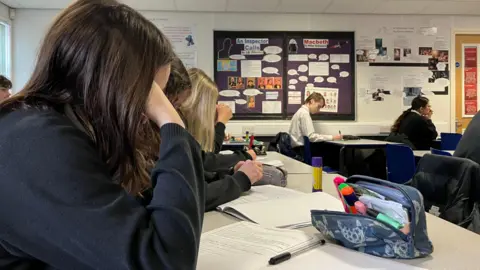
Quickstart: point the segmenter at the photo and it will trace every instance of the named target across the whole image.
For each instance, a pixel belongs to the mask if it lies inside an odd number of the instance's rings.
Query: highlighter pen
[[[367,208],[367,214],[377,219],[394,227],[395,228],[401,230],[399,229],[403,228],[403,224],[402,224],[379,212],[375,210],[369,208],[368,210]]]
[[[254,141],[254,134],[252,133],[250,137],[249,148],[250,150],[253,149]]]
[[[366,208],[365,204],[360,201],[356,201],[355,204],[355,208],[356,208],[358,213],[365,215],[368,213],[366,213],[367,209],[367,206]]]
[[[334,184],[337,189],[337,192],[340,199],[341,200],[344,207],[345,212],[348,213],[349,211],[349,209],[342,195],[341,196],[340,188],[339,190],[340,185],[344,183],[346,181],[341,177],[336,177],[334,180]]]
[[[349,206],[350,212],[354,214],[358,213],[355,207],[355,202],[359,201],[358,200],[357,196],[356,196],[352,187],[348,186],[341,190],[341,192],[345,200]]]

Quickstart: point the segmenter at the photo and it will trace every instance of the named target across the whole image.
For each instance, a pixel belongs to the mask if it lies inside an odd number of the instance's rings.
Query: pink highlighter
[[[355,202],[355,207],[358,213],[363,214],[361,215],[366,215],[367,209],[367,208],[364,203],[363,203],[359,201]]]
[[[350,210],[338,188],[340,184],[344,183],[346,181],[341,177],[337,177],[334,179],[334,183],[339,197],[342,202],[343,205],[346,213],[350,213]]]

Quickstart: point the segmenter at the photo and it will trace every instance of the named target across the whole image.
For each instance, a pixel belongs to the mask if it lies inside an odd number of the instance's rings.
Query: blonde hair
[[[203,150],[207,152],[213,152],[214,148],[214,140],[215,132],[214,128],[216,119],[216,105],[218,97],[218,89],[215,83],[204,71],[196,68],[191,68],[188,72],[192,85],[191,94],[181,106],[180,109],[185,118],[186,127],[189,132],[198,142]]]

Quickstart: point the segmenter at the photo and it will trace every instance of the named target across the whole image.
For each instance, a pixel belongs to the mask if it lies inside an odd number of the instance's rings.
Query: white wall
[[[10,21],[9,18],[9,7],[8,7],[2,3],[0,3],[0,20],[7,21],[9,22]]]
[[[386,16],[364,15],[329,15],[285,14],[200,13],[148,12],[142,12],[147,18],[168,20],[174,23],[180,23],[186,25],[195,24],[196,28],[198,51],[198,66],[211,75],[213,74],[213,30],[227,30],[316,31],[355,31],[357,36],[361,35],[366,32],[370,33],[381,26],[414,26],[418,27],[435,26],[449,39],[452,29],[477,29],[480,24],[480,17],[428,16],[408,16],[390,15]],[[32,70],[41,39],[58,10],[38,10],[18,9],[14,22],[13,43],[14,53],[13,58],[14,90],[20,90],[27,80]],[[337,134],[339,129],[345,134],[374,133],[387,130],[394,120],[390,116],[383,119],[377,117],[373,119],[357,114],[357,121],[345,122],[329,122],[315,123],[317,129],[323,133]],[[288,130],[289,121],[237,121],[228,125],[228,131],[234,135],[243,133],[244,128],[259,135],[269,135]],[[434,116],[434,121],[440,131],[449,131],[452,117],[450,96],[431,96],[432,103],[439,113]],[[397,111],[396,115],[401,112],[401,107],[392,109]],[[357,112],[362,105],[357,103]],[[451,59],[454,54],[450,51]],[[450,89],[450,93],[455,90]]]

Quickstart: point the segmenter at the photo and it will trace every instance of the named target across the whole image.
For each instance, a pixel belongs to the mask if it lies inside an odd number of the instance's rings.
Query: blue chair
[[[448,156],[452,156],[449,152],[441,150],[435,149],[436,148],[431,148],[431,154],[437,155]]]
[[[462,134],[452,133],[442,133],[440,134],[441,140],[441,150],[455,150],[458,144],[462,137]]]
[[[405,145],[397,144],[386,144],[386,149],[387,178],[389,181],[397,183],[403,184],[411,180],[415,172],[416,168],[415,161],[415,157],[413,152],[411,148]]]
[[[304,142],[304,157],[303,155],[304,163],[310,165],[312,164],[312,160],[311,143],[308,137],[307,136],[303,136]],[[322,170],[327,173],[335,173],[336,171],[331,168],[327,166],[323,166]]]

